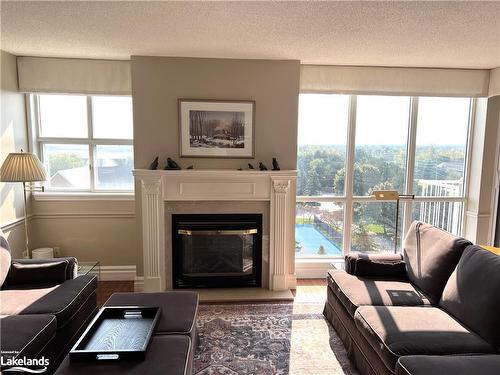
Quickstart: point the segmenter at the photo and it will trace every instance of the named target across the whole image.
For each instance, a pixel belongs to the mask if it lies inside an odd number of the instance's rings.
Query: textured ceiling
[[[128,59],[132,55],[151,55],[239,58],[294,59],[311,64],[477,68],[500,67],[500,2],[227,2],[157,2],[147,1],[125,2],[96,2],[90,1],[68,2],[1,2],[1,49],[18,55]]]

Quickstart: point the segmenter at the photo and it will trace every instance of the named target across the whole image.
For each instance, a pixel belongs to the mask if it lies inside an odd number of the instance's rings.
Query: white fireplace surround
[[[295,227],[296,170],[277,171],[191,170],[168,171],[136,169],[134,175],[139,187],[142,204],[142,226],[144,273],[144,292],[164,291],[171,283],[166,280],[173,275],[171,271],[165,269],[166,252],[172,250],[165,247],[165,203],[180,201],[270,201],[269,256],[269,290],[280,291],[294,288],[296,284],[295,271]]]

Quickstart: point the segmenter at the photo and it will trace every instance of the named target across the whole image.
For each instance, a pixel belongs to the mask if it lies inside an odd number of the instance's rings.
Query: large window
[[[413,219],[422,220],[456,234],[462,233],[466,194],[466,170],[468,138],[473,100],[469,98],[408,97],[402,96],[354,96],[327,94],[301,94],[299,104],[299,129],[296,234],[296,258],[340,257],[344,251],[376,252],[393,250],[395,241],[401,246],[401,235]],[[403,194],[415,194],[414,201],[400,201],[400,207],[398,239],[395,234],[396,202],[376,201],[372,196],[374,190],[396,190]]]
[[[36,148],[49,174],[49,180],[46,185],[49,190],[68,191],[87,191],[92,192],[133,191],[133,151],[132,140],[133,134],[132,101],[130,96],[97,96],[46,94],[32,94],[30,98],[30,104],[33,134]]]

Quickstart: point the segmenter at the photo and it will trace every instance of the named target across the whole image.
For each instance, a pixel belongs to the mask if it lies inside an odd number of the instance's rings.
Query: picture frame
[[[212,158],[254,158],[255,110],[255,100],[227,100],[205,99],[186,99],[182,98],[178,100],[179,124],[179,151],[180,157]]]

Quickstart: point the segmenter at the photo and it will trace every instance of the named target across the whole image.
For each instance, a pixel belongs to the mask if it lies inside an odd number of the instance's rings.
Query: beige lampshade
[[[5,160],[0,170],[0,181],[5,182],[26,182],[43,181],[47,180],[47,174],[42,164],[35,154],[29,153],[10,153]]]

